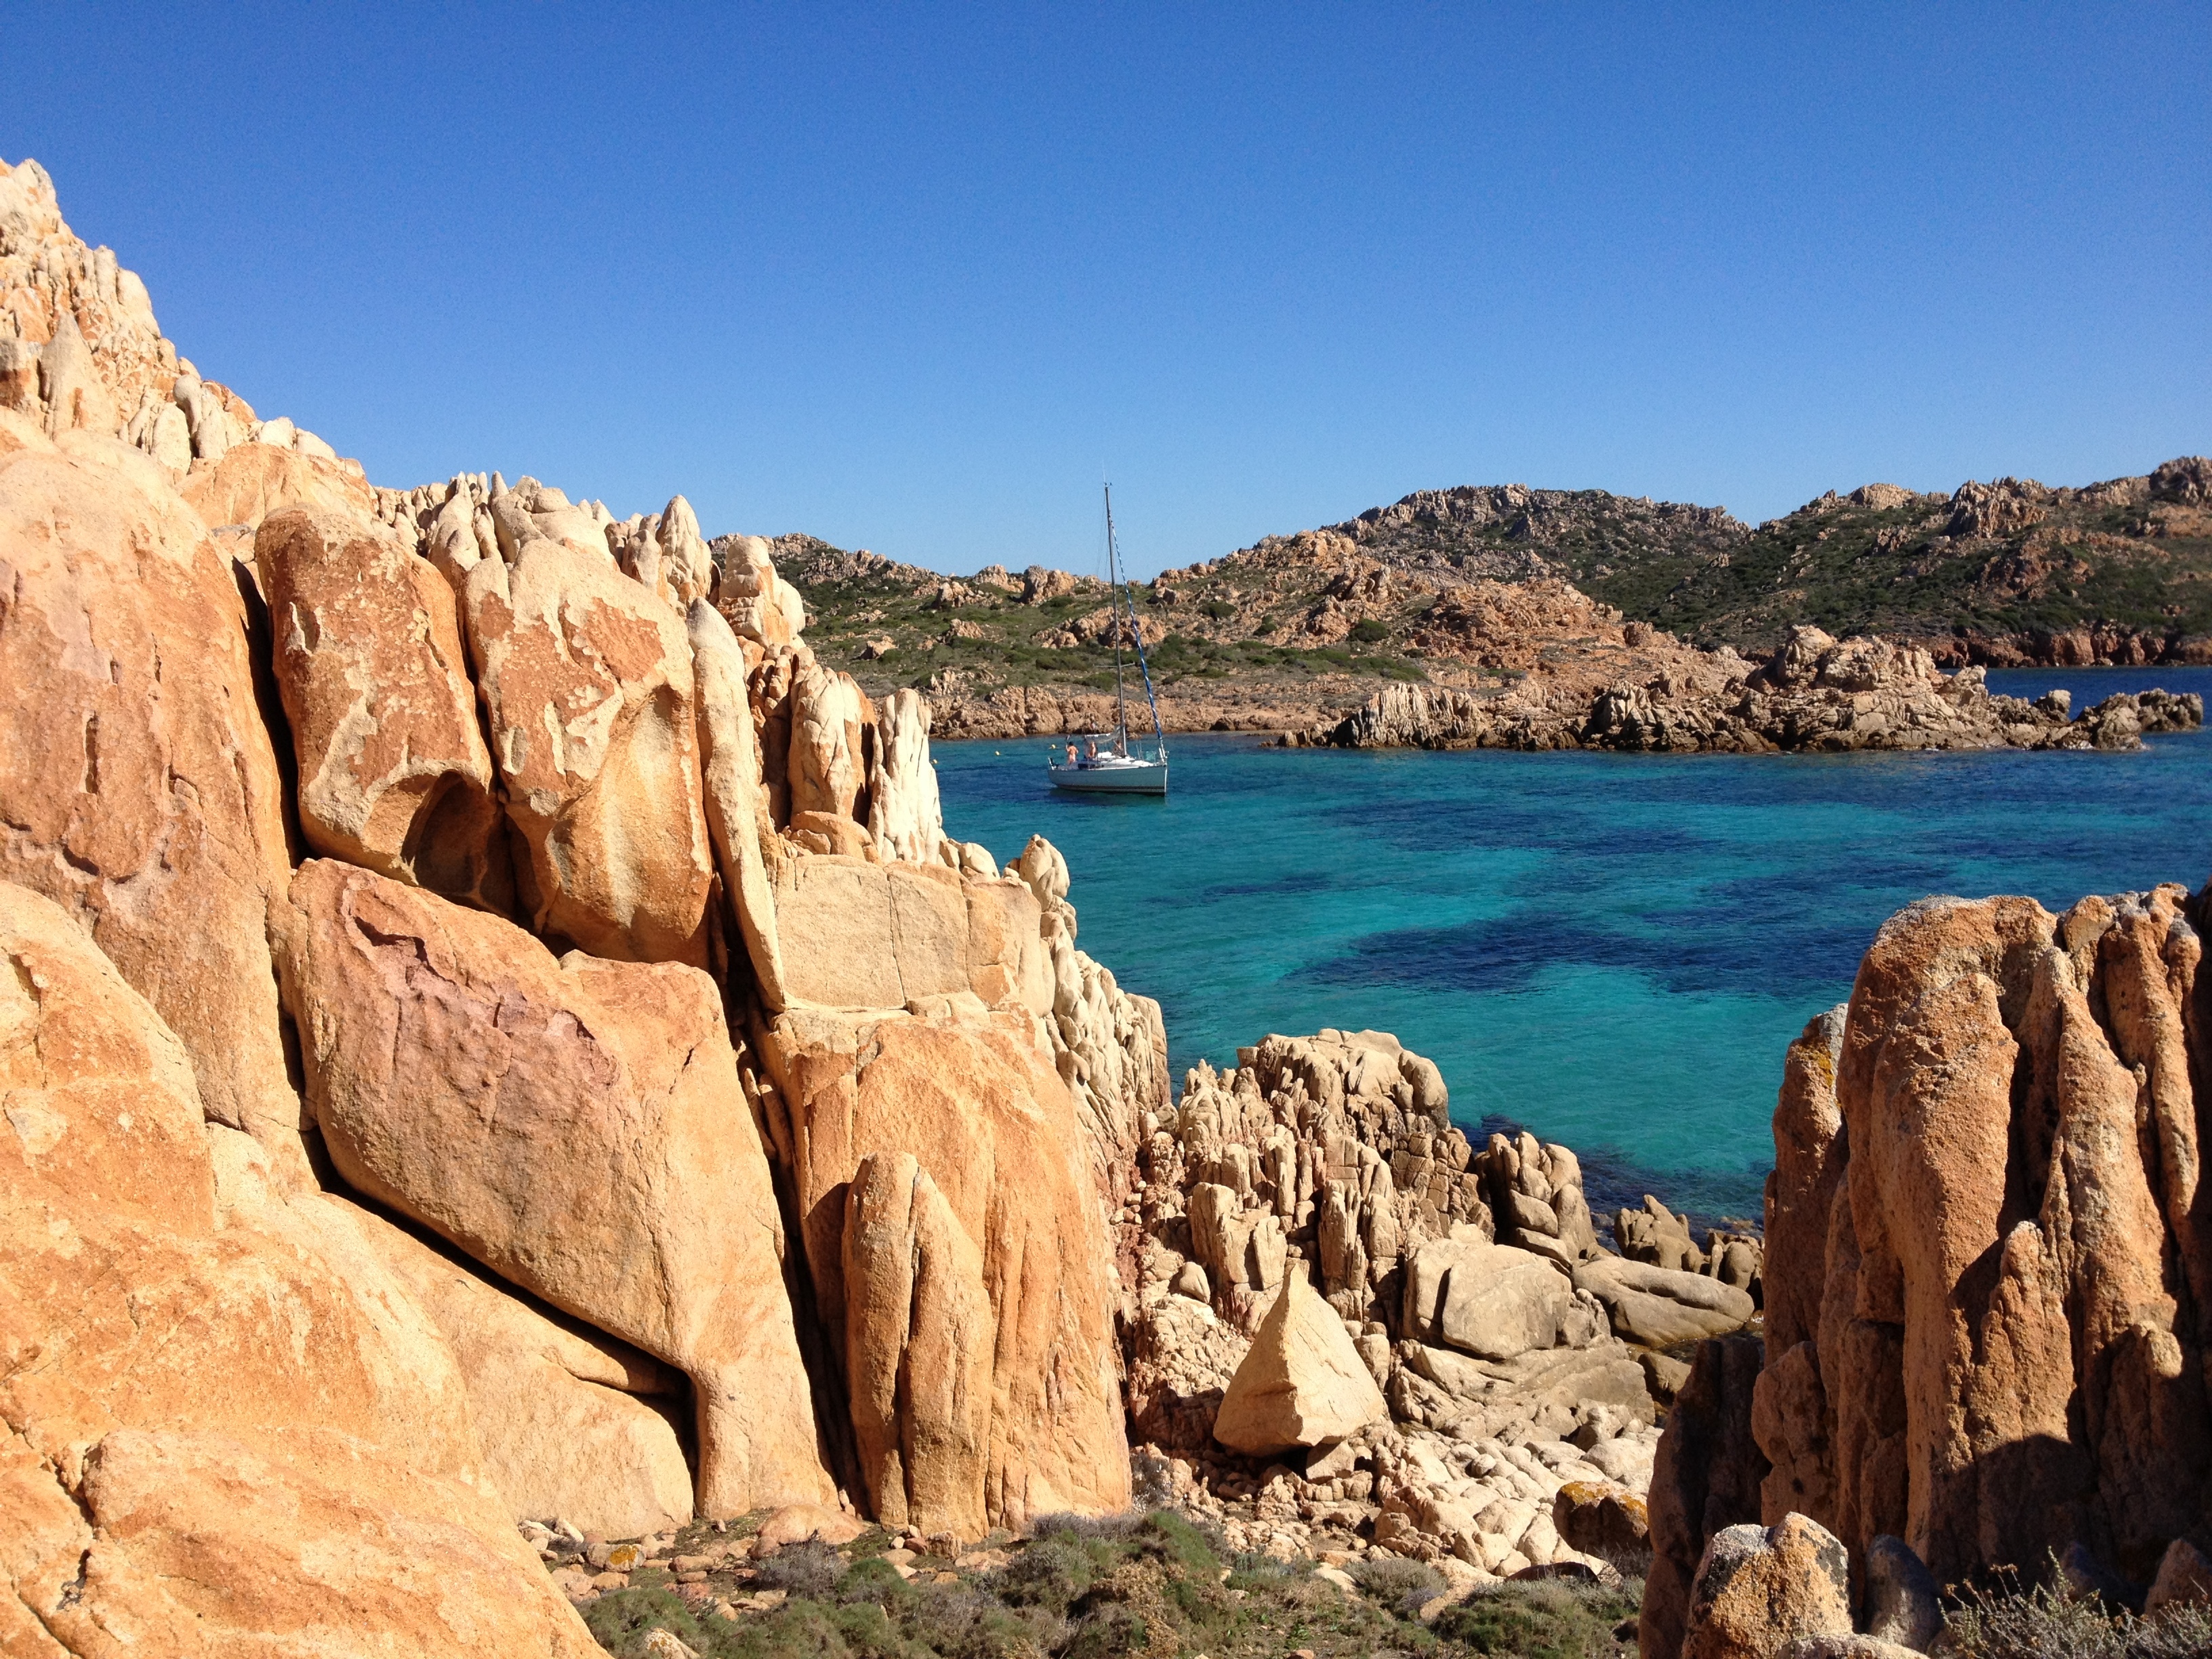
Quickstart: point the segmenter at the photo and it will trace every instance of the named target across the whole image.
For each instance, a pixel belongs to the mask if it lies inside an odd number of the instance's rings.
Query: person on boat
[[[1096,738],[1092,738],[1086,740],[1083,763],[1087,766],[1095,766],[1097,763],[1097,747]]]
[[[1071,739],[1066,744],[1066,757],[1067,764],[1073,767],[1077,763],[1077,747],[1075,742]]]

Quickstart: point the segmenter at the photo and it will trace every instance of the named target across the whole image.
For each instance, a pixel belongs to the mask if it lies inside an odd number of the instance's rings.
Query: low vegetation
[[[818,1545],[791,1546],[752,1565],[741,1589],[743,1607],[699,1586],[679,1596],[666,1571],[647,1566],[584,1609],[591,1632],[615,1659],[643,1659],[653,1632],[663,1629],[706,1659],[1169,1659],[1205,1653],[1211,1659],[1277,1659],[1304,1649],[1319,1659],[1389,1655],[1508,1659],[1612,1659],[1633,1653],[1638,1581],[1608,1589],[1553,1581],[1492,1587],[1449,1607],[1435,1607],[1443,1582],[1431,1568],[1389,1557],[1359,1564],[1354,1592],[1316,1574],[1313,1563],[1231,1553],[1219,1534],[1170,1510],[1106,1521],[1048,1520],[1028,1542],[975,1553],[973,1565],[921,1556],[905,1577],[885,1554],[890,1540],[878,1531],[839,1551]]]
[[[2212,1653],[2212,1607],[2193,1604],[2172,1604],[2144,1617],[2108,1609],[2096,1598],[2070,1599],[2049,1583],[2022,1591],[2015,1583],[2002,1583],[1995,1589],[1969,1591],[1948,1622],[1942,1650],[1951,1659],[2203,1659]]]

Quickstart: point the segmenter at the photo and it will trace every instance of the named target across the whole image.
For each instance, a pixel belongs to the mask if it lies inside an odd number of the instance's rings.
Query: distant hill
[[[1823,497],[1754,528],[1718,507],[1510,484],[1419,492],[1334,525],[1277,537],[1135,586],[1136,609],[1161,682],[1209,710],[1233,687],[1241,725],[1275,703],[1298,713],[1358,702],[1388,678],[1463,683],[1528,669],[1498,620],[1516,609],[1493,587],[1566,581],[1602,606],[1707,646],[1766,651],[1795,623],[1921,641],[1948,663],[2212,661],[2212,461],[2190,457],[2137,476],[2073,489],[2008,478],[1925,495],[1881,483]],[[875,691],[915,684],[948,698],[1024,687],[1097,691],[1111,686],[1111,611],[1098,580],[1036,567],[1017,574],[995,566],[960,579],[794,534],[774,541],[778,569],[806,596],[814,648]],[[1577,649],[1571,632],[1544,634],[1540,663]]]

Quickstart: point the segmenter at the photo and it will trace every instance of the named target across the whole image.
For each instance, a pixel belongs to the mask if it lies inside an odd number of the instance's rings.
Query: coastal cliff
[[[969,1540],[1056,1511],[1119,1511],[1130,1494],[1102,1170],[1140,1109],[1165,1101],[1160,1019],[1076,948],[1064,866],[1042,842],[1015,867],[944,836],[921,698],[875,702],[806,649],[801,607],[758,544],[716,559],[684,501],[623,522],[536,481],[468,474],[429,489],[380,490],[323,444],[201,378],[159,333],[142,285],[68,233],[44,173],[27,162],[0,177],[9,373],[0,418],[0,928],[13,969],[0,1019],[9,1129],[3,1392],[13,1442],[10,1628],[87,1653],[115,1630],[172,1651],[188,1626],[219,1646],[297,1626],[328,1651],[592,1651],[593,1644],[516,1522],[623,1536],[793,1506],[834,1528],[840,1510]]]

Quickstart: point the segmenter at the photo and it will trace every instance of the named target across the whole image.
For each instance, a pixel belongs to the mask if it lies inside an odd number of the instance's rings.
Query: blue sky
[[[2212,449],[2212,8],[562,8],[118,9],[5,3],[0,22],[15,66],[0,156],[47,165],[74,227],[146,276],[165,329],[208,375],[320,433],[392,484],[479,467],[532,473],[627,514],[686,493],[710,532],[800,530],[939,568],[1095,562],[1102,467],[1140,572],[1205,557],[1430,487],[1510,481],[1720,503],[1753,520],[1875,477],[1931,489],[2007,472],[2075,483]]]

